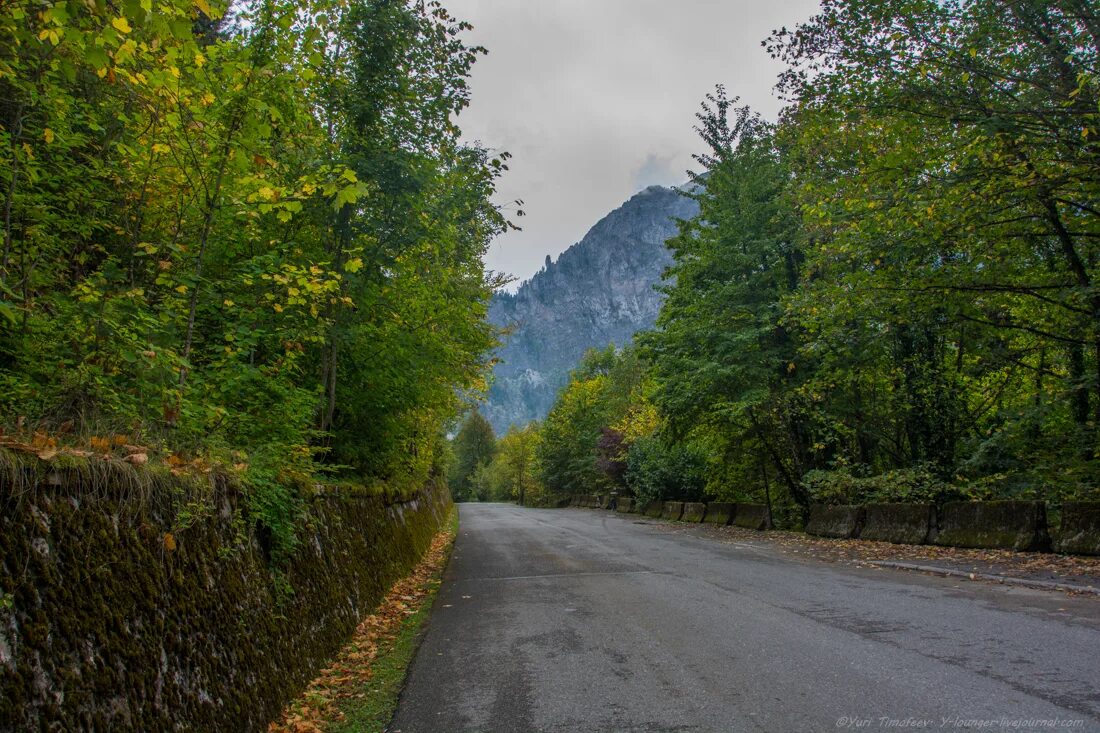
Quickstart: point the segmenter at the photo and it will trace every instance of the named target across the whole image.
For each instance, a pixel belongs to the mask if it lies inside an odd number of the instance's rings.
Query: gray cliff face
[[[653,327],[664,296],[654,289],[672,258],[664,242],[677,233],[676,219],[689,219],[697,213],[697,203],[668,188],[651,185],[597,223],[580,242],[567,249],[554,264],[547,258],[547,266],[519,288],[515,295],[504,293],[495,296],[488,316],[494,324],[514,329],[498,352],[492,387],[483,412],[499,435],[510,427],[546,417],[556,394],[588,348],[627,344],[636,332]]]

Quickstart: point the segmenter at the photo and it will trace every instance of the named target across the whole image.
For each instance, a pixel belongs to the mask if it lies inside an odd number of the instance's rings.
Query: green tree
[[[0,424],[9,431],[70,427],[76,442],[117,434],[166,454],[199,455],[239,467],[257,492],[256,508],[287,536],[305,504],[286,486],[335,474],[405,493],[439,472],[446,456],[445,428],[481,388],[496,333],[486,320],[489,298],[500,280],[485,271],[482,258],[491,239],[509,226],[492,200],[507,157],[462,144],[456,119],[469,100],[469,69],[482,50],[462,42],[467,26],[437,3],[408,0],[264,0],[234,9],[234,23],[222,23],[226,5],[204,1],[116,4],[14,0],[0,8]]]
[[[773,127],[746,108],[734,108],[721,87],[704,102],[697,129],[710,151],[696,158],[704,170],[695,177],[700,213],[668,243],[675,260],[667,272],[666,299],[654,331],[639,336],[640,347],[652,363],[655,386],[651,398],[669,424],[665,437],[644,447],[649,465],[668,453],[668,443],[707,433],[722,449],[713,454],[717,468],[732,460],[739,468],[734,484],[758,483],[759,456],[763,456],[796,501],[805,502],[800,476],[815,465],[813,446],[814,419],[799,391],[809,367],[798,356],[797,334],[783,322],[783,298],[799,288],[803,258],[798,217],[784,198],[791,176],[775,140]]]
[[[501,501],[515,500],[521,505],[538,505],[542,498],[542,487],[537,478],[536,451],[539,439],[539,426],[535,422],[520,428],[513,425],[497,444],[497,451],[488,469],[489,494],[494,500]]]
[[[541,481],[548,491],[554,494],[590,493],[610,486],[615,482],[600,465],[600,441],[603,434],[615,423],[624,419],[633,406],[646,373],[646,366],[633,348],[617,349],[612,345],[602,350],[590,349],[571,376],[569,383],[561,392],[540,430],[537,453]]]
[[[1096,296],[1097,170],[1096,8],[1076,1],[982,0],[969,2],[891,1],[828,3],[820,16],[793,32],[773,36],[772,50],[791,65],[780,87],[792,101],[788,128],[799,203],[813,247],[807,266],[813,282],[792,305],[792,316],[812,334],[806,349],[829,358],[828,374],[814,388],[825,395],[841,386],[864,395],[843,420],[858,461],[884,467],[931,460],[943,476],[993,477],[1004,489],[1070,495],[1095,484],[1100,378],[1100,300]]]
[[[453,446],[455,457],[452,473],[449,479],[455,499],[460,501],[488,499],[488,479],[484,474],[497,452],[497,445],[492,426],[478,411],[474,410],[466,418],[454,439]]]

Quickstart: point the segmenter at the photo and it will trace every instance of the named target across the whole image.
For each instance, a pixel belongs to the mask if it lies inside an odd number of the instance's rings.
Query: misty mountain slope
[[[664,242],[677,232],[676,219],[692,218],[698,211],[697,203],[669,188],[650,186],[599,221],[581,240],[561,254],[557,262],[550,262],[513,294],[499,293],[491,304],[489,318],[494,324],[515,329],[498,351],[488,403],[481,409],[499,435],[513,424],[523,424],[546,416],[557,392],[588,348],[627,344],[636,332],[653,326],[663,298],[654,288],[672,257]]]

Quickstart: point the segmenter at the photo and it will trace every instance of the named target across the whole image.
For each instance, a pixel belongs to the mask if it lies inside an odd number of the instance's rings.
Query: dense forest
[[[450,442],[455,415],[483,392],[497,332],[486,320],[489,298],[502,282],[482,264],[489,241],[512,226],[492,200],[508,156],[461,143],[456,120],[468,102],[470,69],[482,50],[461,40],[467,27],[438,4],[398,0],[268,0],[229,8],[201,0],[42,3],[18,0],[0,11],[0,419],[5,444],[30,448],[48,461],[76,445],[140,460],[230,465],[256,487],[255,509],[276,524],[294,516],[287,478],[343,477],[400,491],[449,470],[458,496],[552,501],[559,495],[614,488],[643,497],[773,498],[795,508],[816,501],[1009,496],[1078,499],[1097,492],[1100,418],[1100,185],[1100,12],[1087,0],[829,0],[809,23],[774,33],[763,45],[786,66],[776,89],[787,105],[778,122],[768,122],[718,88],[697,113],[703,152],[689,192],[700,208],[672,240],[661,317],[630,349],[593,352],[578,366],[546,420],[496,439],[475,411]]]
[[[614,489],[644,498],[770,499],[797,512],[812,502],[1011,497],[1048,499],[1096,498],[1100,479],[1100,288],[1100,11],[1088,0],[827,0],[810,23],[773,33],[764,46],[787,67],[776,88],[788,105],[776,123],[766,121],[719,88],[704,101],[696,125],[704,146],[690,192],[701,209],[668,244],[675,257],[662,285],[667,297],[655,329],[637,336],[635,348],[589,353],[543,423],[504,440],[528,444],[536,459],[534,474],[544,498]],[[467,487],[468,497],[516,497],[518,481],[487,454]]]
[[[468,104],[467,78],[480,50],[460,39],[467,27],[438,4],[397,0],[263,0],[226,7],[211,0],[16,1],[0,5],[0,420],[5,445],[34,450],[46,461],[99,452],[174,467],[222,465],[240,473],[252,488],[252,511],[277,529],[294,525],[298,504],[290,484],[332,476],[400,492],[417,488],[446,463],[448,427],[468,396],[484,388],[484,367],[497,336],[485,319],[490,296],[500,283],[482,264],[488,241],[511,225],[490,201],[507,157],[461,143],[455,116]]]

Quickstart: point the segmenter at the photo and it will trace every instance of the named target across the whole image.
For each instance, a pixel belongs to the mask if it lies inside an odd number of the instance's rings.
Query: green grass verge
[[[342,721],[331,726],[332,733],[382,733],[395,714],[400,693],[403,688],[407,673],[423,635],[425,623],[429,617],[442,581],[442,575],[449,563],[453,542],[447,551],[447,557],[429,583],[430,593],[415,613],[404,620],[400,630],[394,638],[381,646],[371,665],[373,675],[369,684],[364,690],[364,697],[341,702],[338,707],[345,717]],[[456,506],[448,522],[455,539],[458,532],[458,511]]]

